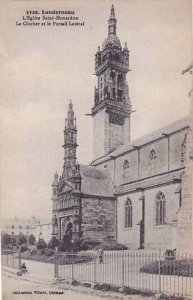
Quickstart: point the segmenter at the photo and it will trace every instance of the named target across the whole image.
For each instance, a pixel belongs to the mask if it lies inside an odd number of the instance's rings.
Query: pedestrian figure
[[[98,251],[99,263],[103,263],[103,250],[101,247]]]
[[[21,268],[22,273],[27,273],[28,272],[26,267],[25,263],[22,263]]]

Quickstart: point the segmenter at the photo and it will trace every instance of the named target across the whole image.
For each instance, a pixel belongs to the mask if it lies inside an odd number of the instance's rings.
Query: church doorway
[[[70,240],[72,239],[72,221],[71,223],[68,219],[64,219],[62,222],[61,227],[61,239],[64,239],[62,238],[67,237],[69,241]]]
[[[69,222],[66,227],[65,236],[70,237],[68,238],[72,239],[72,222]]]

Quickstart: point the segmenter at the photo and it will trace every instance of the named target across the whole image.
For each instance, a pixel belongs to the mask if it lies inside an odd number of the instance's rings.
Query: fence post
[[[161,249],[159,249],[159,261],[158,266],[159,280],[159,294],[161,291]]]
[[[122,257],[122,285],[124,288],[124,280],[125,282],[124,277],[124,270],[125,272],[124,263],[124,257],[123,253],[121,253]]]
[[[96,284],[96,261],[97,257],[95,257],[95,253],[93,253],[94,261],[94,278],[93,282],[94,280],[93,284]]]
[[[73,253],[71,256],[71,267],[72,265],[71,270],[71,280],[73,283],[73,276],[74,278],[73,270],[74,272],[73,267]]]
[[[19,249],[18,258],[18,266],[20,270],[21,267],[21,248]]]
[[[57,278],[58,278],[58,255],[55,250],[54,255],[54,277]]]

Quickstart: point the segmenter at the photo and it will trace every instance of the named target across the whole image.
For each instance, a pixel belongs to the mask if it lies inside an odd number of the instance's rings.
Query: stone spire
[[[110,17],[108,21],[108,33],[109,35],[111,34],[115,34],[116,36],[116,24],[117,20],[116,19],[114,10],[114,6],[112,4],[111,10]]]
[[[67,114],[66,125],[65,123],[66,127],[74,127],[76,126],[75,122],[76,124],[76,118],[74,118],[73,104],[72,103],[71,99],[70,99],[68,112]]]
[[[67,117],[65,121],[64,140],[64,146],[63,144],[64,150],[64,169],[63,176],[65,179],[69,177],[71,171],[70,170],[75,166],[76,162],[76,157],[77,139],[76,120],[74,114],[72,101],[70,100],[69,106],[67,114]]]

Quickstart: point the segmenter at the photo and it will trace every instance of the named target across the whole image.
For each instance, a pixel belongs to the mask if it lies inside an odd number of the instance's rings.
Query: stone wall
[[[106,115],[105,110],[101,111],[100,111],[94,116],[93,117],[93,160],[97,158],[105,155],[105,137],[106,119],[105,121]]]
[[[169,137],[164,136],[161,138],[146,144],[142,145],[140,148],[131,150],[116,157],[114,162],[113,158],[107,161],[105,161],[97,166],[107,166],[108,171],[115,186],[148,178],[177,170],[185,167],[181,160],[181,146],[183,142],[184,138],[187,133],[188,129],[185,128],[169,135]],[[154,149],[156,153],[157,157],[153,172],[149,162],[149,154],[152,149]],[[123,178],[123,165],[125,160],[128,160],[130,167],[130,174],[127,180]]]
[[[97,112],[97,114],[93,116],[93,142],[94,140],[93,147],[93,160],[102,157],[115,149],[124,143],[128,143],[130,138],[130,119],[126,118],[123,124],[123,125],[112,123],[109,120],[109,113],[107,113],[104,108],[104,110]]]
[[[105,198],[103,199],[95,198],[89,197],[91,198],[82,198],[82,224],[81,222],[82,239],[88,241],[88,240],[101,241],[99,242],[106,241],[115,240],[116,224],[116,204],[115,199],[113,200]]]
[[[180,252],[192,253],[193,245],[193,76],[192,79],[192,89],[190,93],[190,106],[189,125],[189,129],[187,137],[186,156],[186,171],[182,177],[182,205],[178,215],[177,231],[178,237],[178,248]],[[193,66],[190,68],[190,72],[192,75]]]
[[[141,203],[139,200],[140,192],[136,191],[128,192],[134,182],[140,188],[141,184],[148,183],[148,188],[144,189],[145,201],[145,249],[172,249],[176,248],[180,251],[185,251],[190,243],[190,237],[192,232],[191,225],[192,216],[190,207],[192,203],[190,199],[190,190],[193,185],[189,184],[192,178],[189,174],[191,172],[191,163],[182,162],[181,158],[181,148],[184,138],[188,131],[188,127],[185,127],[166,136],[163,131],[163,136],[149,143],[142,145],[138,148],[134,148],[127,152],[103,162],[99,166],[106,166],[111,179],[114,184],[118,194],[117,209],[117,239],[119,243],[125,244],[132,249],[137,249],[140,245],[140,228],[139,224],[142,212]],[[155,221],[155,199],[158,191],[162,191],[165,195],[167,203],[167,224],[162,226],[156,226]],[[124,204],[127,197],[131,198],[133,205],[133,227],[128,229],[124,229]],[[149,154],[153,148],[156,152],[157,157],[153,172],[149,163]],[[163,176],[169,176],[170,174],[175,177],[177,174],[178,183],[167,181],[162,187],[162,182]],[[130,169],[126,179],[123,175],[123,165],[125,160],[129,161]],[[184,247],[181,246],[179,235],[184,237]],[[180,209],[180,189],[182,189],[181,195],[182,207]],[[156,179],[156,187],[154,183],[150,182]],[[185,174],[181,177],[178,174]],[[182,181],[180,186],[180,177]],[[124,192],[124,196],[120,195]]]
[[[170,184],[161,186],[147,189],[143,190],[143,194],[145,198],[145,246],[144,244],[146,250],[155,249],[173,249],[177,247],[177,234],[176,223],[177,215],[179,208],[179,194],[175,192],[179,189],[179,183],[172,183]],[[127,245],[131,249],[138,249],[140,245],[140,228],[139,224],[142,218],[142,201],[140,201],[140,197],[142,196],[142,192],[136,191],[122,196],[118,196],[117,207],[117,226],[118,242]],[[166,225],[156,225],[156,195],[161,191],[165,195],[166,203]],[[125,228],[125,202],[128,197],[132,202],[132,228]]]
[[[107,126],[109,126],[109,148],[107,152],[107,153],[115,149],[122,144],[123,144],[123,126],[116,124],[110,123],[108,124],[107,122]]]

